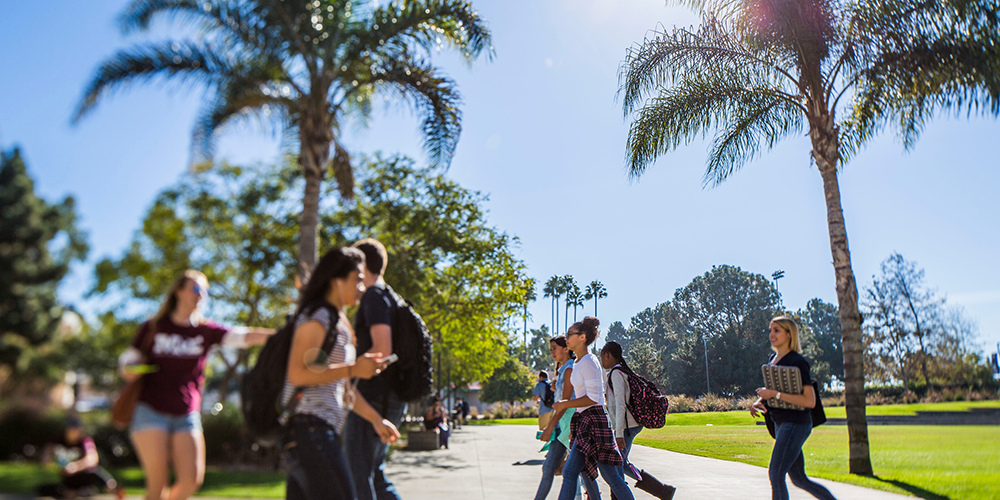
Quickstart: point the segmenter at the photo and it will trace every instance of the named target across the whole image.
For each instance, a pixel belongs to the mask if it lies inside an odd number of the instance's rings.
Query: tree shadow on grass
[[[881,482],[895,486],[908,492],[915,496],[928,500],[952,500],[951,497],[932,492],[917,486],[897,480],[885,479],[873,475],[873,478]]]

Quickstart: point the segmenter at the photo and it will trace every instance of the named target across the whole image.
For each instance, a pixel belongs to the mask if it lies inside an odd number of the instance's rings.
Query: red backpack
[[[645,378],[630,371],[626,371],[619,366],[615,366],[608,374],[608,383],[611,387],[611,375],[615,369],[620,370],[626,375],[630,393],[626,406],[628,410],[639,424],[646,428],[662,428],[665,424],[665,418],[669,411],[669,404],[666,396],[662,395],[653,383]]]

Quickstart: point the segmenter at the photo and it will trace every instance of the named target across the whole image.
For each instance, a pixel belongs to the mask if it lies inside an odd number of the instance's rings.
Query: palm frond
[[[142,45],[120,51],[101,64],[88,84],[72,118],[73,123],[77,122],[96,105],[99,99],[108,93],[126,88],[131,84],[161,78],[177,84],[192,83],[211,84],[218,81],[221,76],[230,72],[230,63],[221,54],[224,50],[209,45],[190,42],[161,42],[163,43]]]
[[[761,139],[753,139],[752,134],[764,131],[779,131],[784,135],[801,126],[801,118],[792,118],[792,111],[802,114],[802,108],[763,75],[749,71],[733,74],[720,70],[707,69],[702,72],[689,74],[670,87],[663,87],[657,97],[649,99],[641,109],[636,112],[628,135],[626,164],[630,179],[638,179],[656,158],[713,130],[720,129],[706,175],[706,182],[718,183],[756,155]],[[769,147],[774,144],[775,139],[769,139]]]
[[[339,142],[334,141],[334,153],[331,162],[330,169],[337,183],[337,189],[342,199],[351,201],[354,197],[354,191],[355,181],[349,153],[346,150]]]
[[[192,135],[192,163],[195,164],[212,158],[215,149],[216,139],[223,128],[236,122],[257,118],[259,126],[266,130],[280,130],[286,128],[293,121],[296,108],[296,100],[283,97],[278,93],[264,92],[268,87],[262,87],[257,79],[244,77],[228,79],[223,87],[216,92],[214,98],[203,106],[196,121]]]
[[[168,21],[188,25],[199,25],[206,32],[217,30],[244,44],[252,50],[274,49],[278,46],[273,38],[275,28],[262,23],[255,10],[255,2],[247,2],[236,0],[134,0],[119,17],[118,22],[123,33],[128,34],[148,30],[154,19],[162,18]]]
[[[618,93],[623,101],[624,113],[628,115],[641,105],[646,95],[659,89],[661,85],[667,84],[690,73],[701,71],[705,68],[727,69],[735,73],[749,68],[769,71],[785,77],[794,88],[799,84],[790,74],[780,55],[763,51],[754,51],[752,46],[742,42],[733,25],[721,21],[707,13],[697,31],[675,28],[672,33],[656,29],[640,43],[630,48],[619,70],[620,87]]]

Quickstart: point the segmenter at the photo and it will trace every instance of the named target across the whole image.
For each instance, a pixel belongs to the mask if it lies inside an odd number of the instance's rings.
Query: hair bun
[[[591,316],[587,316],[582,320],[581,324],[589,329],[591,328],[596,329],[599,327],[600,323],[599,319]]]

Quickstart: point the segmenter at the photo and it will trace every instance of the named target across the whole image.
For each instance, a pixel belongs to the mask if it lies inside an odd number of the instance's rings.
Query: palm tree
[[[850,473],[872,475],[866,424],[861,326],[856,283],[852,268],[838,181],[838,170],[869,139],[890,124],[898,126],[907,148],[913,145],[925,123],[941,110],[1000,114],[1000,0],[958,0],[938,2],[907,0],[852,2],[841,0],[688,0],[683,2],[702,11],[702,25],[697,29],[657,30],[629,51],[619,73],[625,116],[634,115],[627,143],[630,177],[638,179],[657,157],[715,130],[705,176],[705,185],[716,185],[781,139],[808,129],[812,147],[811,157],[823,181],[844,349],[846,402],[850,447]]]
[[[198,83],[212,90],[193,129],[192,161],[210,159],[217,134],[226,126],[256,118],[267,128],[274,128],[298,144],[299,161],[305,180],[299,247],[300,275],[303,279],[318,257],[317,230],[321,180],[331,171],[343,199],[353,198],[353,176],[349,153],[341,140],[341,129],[350,118],[365,123],[378,99],[408,101],[421,114],[425,148],[433,164],[448,165],[460,136],[460,98],[454,83],[430,63],[431,54],[443,47],[455,49],[470,65],[483,51],[492,56],[491,33],[469,2],[458,0],[411,0],[380,4],[362,0],[132,0],[118,21],[125,32],[147,31],[156,18],[178,22],[198,35],[186,40],[140,44],[114,54],[98,67],[73,117],[75,123],[95,107],[100,99],[133,83],[167,80],[181,85]]]
[[[551,315],[553,332],[558,332],[557,317],[558,312],[557,308],[558,294],[557,296],[558,286],[558,276],[551,276],[546,282],[543,288],[543,297],[550,297]]]
[[[564,323],[568,323],[568,319],[569,309],[572,304],[571,301],[571,295],[581,293],[575,279],[572,275],[565,275],[560,278],[561,289],[566,295],[566,300],[564,301],[565,307]],[[568,328],[570,326],[565,324],[564,328]]]
[[[593,299],[595,303],[595,311],[594,316],[597,317],[598,307],[598,299],[602,299],[607,297],[607,291],[604,285],[600,281],[594,280],[585,288],[584,299],[587,300]]]
[[[577,309],[583,307],[586,301],[584,293],[574,284],[573,288],[567,295],[567,304],[573,307],[574,317],[574,322],[577,322]]]
[[[529,316],[528,311],[528,305],[536,300],[537,297],[535,289],[536,282],[535,282],[534,278],[528,278],[525,283],[526,290],[524,300],[523,323],[523,342],[525,361],[527,360],[527,347],[526,342],[527,330],[526,323]]]

